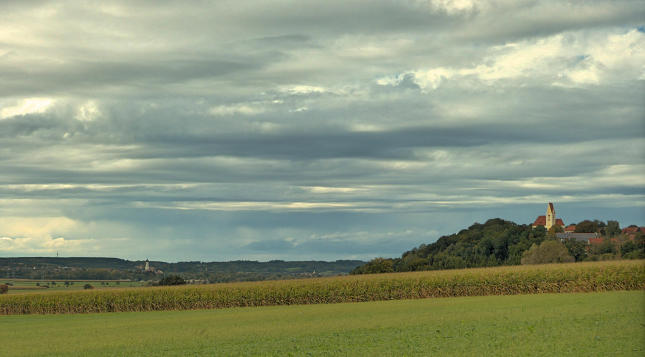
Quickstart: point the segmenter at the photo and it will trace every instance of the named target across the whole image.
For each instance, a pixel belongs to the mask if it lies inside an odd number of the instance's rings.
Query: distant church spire
[[[553,203],[549,202],[547,206],[547,210],[545,215],[538,216],[532,225],[533,229],[539,226],[543,226],[547,230],[556,225],[564,228],[564,223],[562,219],[556,218],[556,214]]]
[[[553,204],[554,203],[549,202],[547,207],[546,218],[545,227],[548,231],[552,226],[556,224],[556,217],[555,210]]]

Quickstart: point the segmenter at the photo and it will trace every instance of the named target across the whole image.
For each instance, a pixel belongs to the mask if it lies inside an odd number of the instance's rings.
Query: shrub
[[[368,274],[385,273],[394,272],[394,263],[392,259],[384,258],[376,258],[363,265],[358,267],[349,273],[352,274]]]
[[[3,284],[1,285],[0,286],[0,294],[4,294],[8,292],[8,286],[9,285]]]
[[[93,289],[93,286],[91,284],[87,283],[84,285],[84,289],[88,290],[89,289]]]
[[[521,261],[522,264],[535,264],[558,263],[572,262],[576,260],[569,254],[568,249],[560,242],[553,240],[546,240],[539,245],[533,244],[529,250],[524,252]]]
[[[175,275],[170,275],[166,277],[165,277],[159,281],[158,285],[162,286],[177,285],[182,285],[186,284],[186,282],[181,276]]]

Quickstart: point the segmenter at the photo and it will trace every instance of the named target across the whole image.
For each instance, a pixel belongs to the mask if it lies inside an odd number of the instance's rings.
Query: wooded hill
[[[555,231],[548,232],[542,227],[533,228],[529,225],[521,225],[497,218],[488,220],[485,224],[476,223],[458,233],[441,237],[434,243],[421,245],[402,254],[401,258],[377,258],[353,270],[350,274],[357,274],[467,268],[507,265],[519,265],[525,252],[535,244],[537,246],[547,239],[556,240]],[[607,237],[602,244],[591,246],[584,242],[572,240],[565,240],[564,245],[575,261],[615,259],[622,258],[640,259],[645,258],[645,252],[643,236],[639,236],[633,241],[624,236]],[[580,226],[586,226],[588,222],[595,223],[594,227],[606,227],[602,221],[582,221]],[[598,230],[599,235],[606,232]]]

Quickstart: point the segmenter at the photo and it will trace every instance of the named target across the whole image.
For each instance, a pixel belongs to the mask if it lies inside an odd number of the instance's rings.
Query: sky
[[[645,223],[645,8],[642,1],[430,0],[382,1],[249,1],[0,1],[0,256],[98,256],[175,261],[366,259],[397,256],[414,247],[495,217],[526,224],[545,213],[547,202],[554,202],[557,216],[567,224],[587,219],[618,220],[622,226]]]

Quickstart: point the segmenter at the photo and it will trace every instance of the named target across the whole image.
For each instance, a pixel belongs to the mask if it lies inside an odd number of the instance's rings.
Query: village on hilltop
[[[633,225],[622,229],[617,232],[606,232],[603,236],[600,231],[588,232],[588,227],[583,228],[579,227],[575,224],[570,224],[566,227],[562,218],[557,218],[553,203],[549,202],[547,205],[546,215],[542,215],[537,217],[532,225],[532,228],[543,227],[548,231],[554,234],[560,241],[573,240],[583,242],[589,246],[602,244],[608,237],[613,244],[619,244],[618,239],[613,236],[622,234],[624,238],[631,241],[635,240],[637,234],[641,234],[645,233],[645,227],[641,227]],[[616,221],[616,229],[620,229],[619,228]],[[589,221],[582,221],[587,222],[594,223]]]

